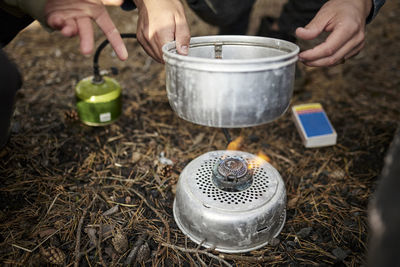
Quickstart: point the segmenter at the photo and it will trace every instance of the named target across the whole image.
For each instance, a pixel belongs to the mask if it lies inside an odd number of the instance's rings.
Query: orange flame
[[[239,148],[241,144],[243,141],[243,137],[240,136],[235,139],[236,140],[231,141],[228,145],[227,150],[239,150]]]
[[[264,160],[270,163],[271,161],[270,157],[261,151],[259,151],[257,155],[257,160],[260,161],[261,161],[260,159]],[[260,163],[259,161],[258,163]]]
[[[259,151],[254,159],[254,161],[250,164],[248,165],[249,169],[251,169],[255,168],[255,167],[260,165],[265,161],[269,162],[270,164],[271,160],[270,157],[266,155],[266,154],[261,151]]]

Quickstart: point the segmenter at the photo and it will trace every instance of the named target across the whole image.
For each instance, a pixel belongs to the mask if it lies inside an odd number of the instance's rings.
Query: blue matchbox
[[[310,104],[296,105],[292,107],[292,113],[295,124],[303,142],[304,146],[309,148],[314,147],[318,147],[335,145],[337,140],[337,134],[324,110],[323,109],[321,104],[317,103],[312,103]]]

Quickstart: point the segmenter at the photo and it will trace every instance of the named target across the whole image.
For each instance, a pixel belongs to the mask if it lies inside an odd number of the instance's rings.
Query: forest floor
[[[72,116],[75,110],[74,86],[82,79],[92,74],[92,58],[80,55],[78,39],[66,39],[58,33],[48,33],[35,23],[20,34],[4,49],[18,65],[24,77],[24,84],[18,94],[10,141],[0,153],[0,261],[3,266],[35,266],[52,263],[70,266],[116,266],[142,264],[148,266],[266,266],[332,265],[341,266],[359,266],[365,264],[368,246],[368,206],[378,183],[385,155],[398,124],[400,95],[400,2],[388,1],[374,21],[368,26],[366,46],[358,56],[341,65],[329,68],[309,68],[299,65],[305,76],[304,85],[294,91],[291,105],[317,102],[321,103],[337,132],[338,138],[335,146],[309,149],[303,146],[289,111],[275,121],[261,126],[230,130],[233,138],[242,137],[243,141],[239,149],[254,154],[260,151],[267,155],[284,180],[287,192],[287,217],[285,226],[274,243],[244,254],[227,254],[201,248],[186,238],[176,225],[172,213],[172,205],[179,174],[190,161],[209,151],[226,149],[227,143],[221,130],[192,124],[179,118],[170,108],[166,94],[164,66],[150,59],[135,40],[126,40],[130,58],[125,62],[119,62],[109,47],[105,49],[100,60],[102,70],[110,72],[110,67],[117,67],[120,74],[113,76],[123,87],[123,114],[117,122],[105,127],[88,127]],[[121,32],[136,32],[137,12],[124,12],[115,7],[109,11]],[[277,1],[258,1],[253,15],[249,33],[254,34],[264,10],[276,15],[280,7]],[[204,23],[188,10],[192,36],[216,34],[217,29]],[[96,31],[97,45],[104,39],[100,32]],[[172,165],[165,164],[165,158],[171,160]]]

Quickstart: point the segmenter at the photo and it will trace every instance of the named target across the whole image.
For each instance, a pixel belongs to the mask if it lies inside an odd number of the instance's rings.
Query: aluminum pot
[[[163,47],[163,55],[166,71],[166,86],[169,103],[178,116],[191,122],[205,126],[231,128],[246,127],[260,125],[276,119],[285,112],[289,105],[293,90],[295,69],[299,47],[295,44],[287,41],[271,38],[252,36],[205,36],[191,38],[188,57],[177,54],[175,42],[166,43]]]

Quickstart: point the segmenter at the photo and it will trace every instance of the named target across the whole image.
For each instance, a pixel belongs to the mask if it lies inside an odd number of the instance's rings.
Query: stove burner
[[[253,180],[252,175],[252,171],[248,167],[247,162],[243,158],[239,157],[231,156],[220,160],[214,167],[213,172],[213,181],[216,186],[221,189],[225,191],[234,192],[242,191],[246,189],[251,185]]]
[[[247,172],[247,164],[243,159],[239,158],[236,158],[230,157],[223,160],[218,165],[217,169],[219,174],[225,177],[230,178],[239,178],[244,176]]]

